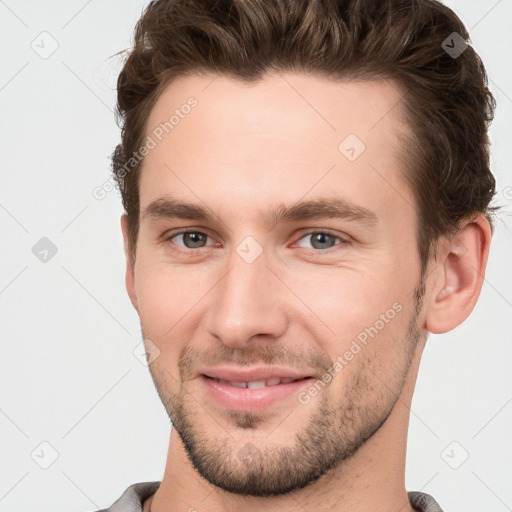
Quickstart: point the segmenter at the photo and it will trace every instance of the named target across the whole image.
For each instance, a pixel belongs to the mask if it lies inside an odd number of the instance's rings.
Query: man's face
[[[133,275],[129,270],[128,289],[139,314],[144,338],[152,359],[150,371],[161,398],[194,466],[208,482],[232,492],[257,496],[278,494],[306,486],[346,459],[379,430],[400,395],[421,333],[420,295],[420,263],[415,238],[416,221],[412,194],[400,176],[398,132],[405,129],[396,118],[400,93],[390,82],[336,83],[320,77],[290,74],[268,76],[256,85],[244,85],[228,78],[192,76],[176,80],[164,91],[150,114],[147,132],[157,143],[145,158],[140,181],[140,224]],[[156,128],[179,109],[172,128],[163,138]],[[294,382],[277,383],[273,377],[300,378]],[[191,108],[182,107],[192,95],[198,103]],[[335,208],[320,205],[334,200],[338,216],[331,215]],[[177,204],[195,205],[195,211]],[[198,215],[201,208],[212,218]],[[230,383],[215,380],[219,375]]]

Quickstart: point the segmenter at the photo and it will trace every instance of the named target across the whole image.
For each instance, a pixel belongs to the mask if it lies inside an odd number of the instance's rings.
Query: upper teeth
[[[230,381],[222,379],[214,379],[218,382],[238,388],[252,388],[250,389],[258,388],[262,388],[266,386],[274,386],[281,383],[287,383],[300,379],[286,378],[273,377],[262,381],[249,381],[251,382]]]

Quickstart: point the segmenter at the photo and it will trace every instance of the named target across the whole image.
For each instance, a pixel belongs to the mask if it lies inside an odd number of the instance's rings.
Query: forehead
[[[336,194],[385,213],[391,202],[398,205],[397,217],[413,207],[412,196],[401,176],[400,153],[406,150],[398,136],[407,134],[407,129],[399,119],[402,92],[392,81],[337,81],[320,76],[295,73],[273,73],[255,83],[248,84],[222,75],[195,75],[178,78],[167,86],[154,105],[148,120],[146,134],[155,143],[143,162],[141,180],[141,209],[160,195],[171,192],[188,201],[198,202],[198,198],[226,204],[226,198],[234,199],[233,208],[254,206],[259,212],[268,204],[294,202],[307,195]]]

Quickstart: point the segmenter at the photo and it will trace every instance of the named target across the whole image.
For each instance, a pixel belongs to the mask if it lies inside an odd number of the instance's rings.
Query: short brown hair
[[[472,47],[466,44],[469,36],[462,22],[451,9],[434,0],[157,0],[149,3],[135,29],[134,47],[130,51],[118,79],[118,119],[122,127],[122,140],[112,155],[113,172],[120,189],[129,224],[129,254],[134,261],[139,222],[139,177],[142,160],[126,173],[127,163],[144,142],[149,114],[163,89],[176,77],[202,71],[224,74],[245,82],[257,82],[269,71],[311,72],[334,78],[356,80],[391,79],[401,87],[404,118],[412,133],[402,149],[403,175],[414,195],[417,219],[417,240],[423,274],[439,236],[455,232],[463,221],[478,213],[483,213],[492,224],[490,203],[495,193],[495,180],[490,170],[488,127],[494,116],[495,101],[487,86],[487,76],[483,63]],[[449,49],[457,43],[462,53],[455,55],[445,51],[447,41]]]

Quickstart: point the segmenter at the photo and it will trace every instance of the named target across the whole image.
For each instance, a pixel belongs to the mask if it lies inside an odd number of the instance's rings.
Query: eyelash
[[[314,234],[321,234],[330,236],[337,240],[341,243],[336,244],[332,247],[327,249],[321,249],[298,247],[307,251],[308,253],[318,255],[331,252],[339,246],[350,244],[349,240],[343,238],[327,230],[316,230],[311,230],[305,233],[293,244],[294,246],[303,239]],[[166,237],[166,241],[173,243],[174,246],[173,250],[181,254],[188,254],[192,253],[199,254],[211,248],[212,247],[202,247],[194,249],[178,246],[171,241],[175,238],[180,235],[192,233],[197,234],[201,234],[209,237],[209,234],[199,231],[187,229],[183,229]]]

